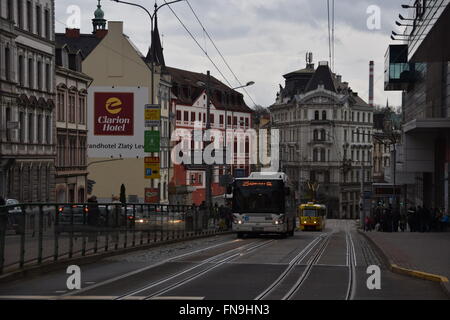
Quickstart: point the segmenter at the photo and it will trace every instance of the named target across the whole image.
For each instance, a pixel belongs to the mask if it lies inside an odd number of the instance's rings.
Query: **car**
[[[83,225],[87,223],[88,208],[84,206],[78,205],[67,205],[58,207],[57,220],[57,225]]]
[[[23,227],[24,211],[21,206],[19,201],[15,199],[7,199],[6,202],[6,206],[14,206],[15,207],[10,207],[8,208],[8,212],[7,229],[14,230],[16,234],[20,234],[21,227]]]

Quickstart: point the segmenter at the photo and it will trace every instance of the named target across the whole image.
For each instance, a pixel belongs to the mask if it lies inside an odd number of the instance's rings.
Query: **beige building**
[[[88,179],[94,181],[93,192],[100,201],[110,201],[113,195],[119,195],[121,185],[124,183],[129,202],[144,201],[146,188],[159,188],[160,200],[168,199],[168,166],[162,166],[160,180],[149,180],[144,178],[144,156],[160,156],[162,162],[169,160],[160,154],[144,154],[144,115],[145,105],[151,103],[151,66],[147,58],[143,56],[127,36],[123,34],[123,22],[107,22],[99,4],[93,22],[94,30],[92,34],[80,34],[79,30],[66,30],[66,34],[57,34],[58,39],[64,39],[70,50],[80,50],[83,56],[82,71],[94,79],[89,89],[87,123],[88,121]],[[155,103],[162,101],[162,119],[169,117],[169,106],[164,104],[164,100],[170,101],[166,90],[160,90],[160,68],[155,68]],[[108,105],[110,101],[101,99],[105,95],[113,98],[118,96],[123,105],[117,107]],[[107,123],[101,123],[104,119],[109,119]],[[123,130],[119,133],[114,133],[114,130]],[[164,131],[164,120],[161,127]]]

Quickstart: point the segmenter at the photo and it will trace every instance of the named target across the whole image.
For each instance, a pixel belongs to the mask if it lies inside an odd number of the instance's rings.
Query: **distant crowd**
[[[403,213],[389,205],[389,207],[385,207],[379,206],[374,208],[372,216],[365,217],[365,230],[368,231],[395,232],[403,232],[407,231],[414,232],[441,232],[445,231],[449,224],[449,216],[445,214],[444,209],[429,209],[425,207],[410,207],[407,211],[407,213]]]

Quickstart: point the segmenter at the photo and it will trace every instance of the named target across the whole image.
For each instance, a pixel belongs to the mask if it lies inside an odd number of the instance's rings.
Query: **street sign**
[[[161,123],[161,109],[160,105],[155,105],[147,104],[149,105],[145,105],[145,127],[148,128],[155,127],[159,127]]]
[[[160,162],[160,158],[158,157],[145,157],[144,159],[144,163],[147,164],[159,164]]]
[[[159,203],[159,189],[155,188],[145,188],[145,203]]]
[[[152,164],[146,163],[145,166],[145,179],[159,179],[161,178],[160,173],[160,164],[158,163],[150,163]]]
[[[144,151],[147,153],[153,153],[160,152],[160,132],[158,131],[145,131]]]

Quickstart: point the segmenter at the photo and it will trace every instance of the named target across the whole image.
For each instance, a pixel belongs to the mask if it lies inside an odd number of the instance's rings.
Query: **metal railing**
[[[148,204],[96,203],[68,204],[57,204],[30,203],[32,204],[20,204],[0,207],[0,274],[51,261],[56,262],[62,258],[71,258],[141,246],[159,242],[187,239],[202,235],[211,235],[224,231],[223,223],[219,228],[219,219],[217,211],[210,212],[199,207],[176,205]]]

